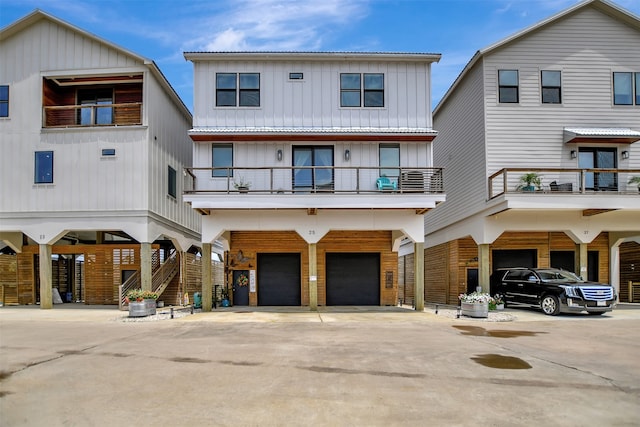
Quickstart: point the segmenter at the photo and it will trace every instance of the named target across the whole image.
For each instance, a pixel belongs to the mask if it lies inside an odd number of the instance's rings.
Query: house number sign
[[[256,284],[255,276],[256,270],[250,270],[249,273],[249,282],[250,292],[256,292]]]

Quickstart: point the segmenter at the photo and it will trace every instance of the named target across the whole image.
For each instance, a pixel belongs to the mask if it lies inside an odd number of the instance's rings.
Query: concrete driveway
[[[600,317],[567,315],[551,318],[533,310],[506,310],[513,318],[508,323],[459,318],[442,308],[436,316],[433,307],[420,313],[396,307],[326,309],[314,314],[303,308],[234,308],[167,320],[130,322],[125,313],[109,308],[67,308],[57,305],[52,311],[26,307],[0,307],[0,426],[118,426],[122,425],[319,426],[387,425],[472,426],[634,426],[640,424],[640,307],[626,306]]]

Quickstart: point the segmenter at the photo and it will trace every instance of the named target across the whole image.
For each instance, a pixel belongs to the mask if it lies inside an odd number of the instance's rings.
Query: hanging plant
[[[249,280],[246,274],[243,273],[239,275],[236,282],[238,286],[245,287],[243,286],[248,286]]]

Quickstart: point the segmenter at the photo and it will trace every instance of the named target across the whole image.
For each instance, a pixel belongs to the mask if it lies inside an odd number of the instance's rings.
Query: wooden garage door
[[[300,253],[285,254],[258,254],[258,306],[297,306],[301,305],[301,278]]]
[[[326,253],[326,282],[327,305],[380,305],[380,255],[376,253]]]

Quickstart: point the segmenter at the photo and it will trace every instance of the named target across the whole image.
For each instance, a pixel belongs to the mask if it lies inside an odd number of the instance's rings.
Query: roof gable
[[[575,5],[509,36],[495,43],[477,51],[467,64],[447,91],[434,110],[434,117],[458,85],[476,63],[486,56],[512,43],[517,42],[532,34],[557,23],[586,8],[592,8],[616,20],[621,23],[630,27],[640,32],[640,17],[606,0],[586,0]]]

